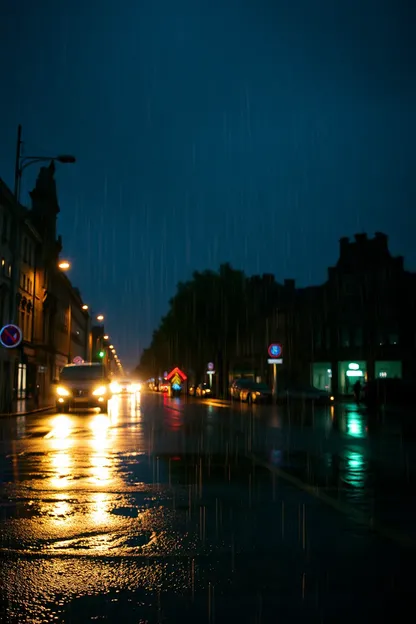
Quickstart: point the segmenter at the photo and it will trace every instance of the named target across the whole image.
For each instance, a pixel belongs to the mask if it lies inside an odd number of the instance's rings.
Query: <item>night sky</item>
[[[217,267],[225,260],[249,273],[273,272],[278,280],[293,276],[301,286],[324,281],[327,268],[337,260],[339,237],[360,231],[389,233],[392,253],[405,255],[407,268],[416,269],[416,206],[415,157],[416,130],[415,43],[416,3],[411,0],[167,0],[0,0],[0,67],[1,71],[0,176],[12,187],[16,128],[22,122],[26,154],[51,155],[63,152],[76,154],[77,164],[58,167],[57,176],[61,211],[58,228],[64,239],[64,256],[74,262],[70,276],[94,310],[106,314],[106,326],[126,368],[136,364],[174,293],[177,281],[189,278],[194,270]],[[26,171],[22,197],[24,204],[37,172],[35,167]]]

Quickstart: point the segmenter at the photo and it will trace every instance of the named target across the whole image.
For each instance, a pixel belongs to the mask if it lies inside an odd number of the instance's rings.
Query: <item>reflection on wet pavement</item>
[[[378,465],[363,413],[351,407],[337,413],[333,408],[301,414],[242,409],[228,410],[161,397],[145,397],[141,403],[114,401],[108,415],[95,413],[37,416],[22,423],[0,422],[2,446],[1,553],[5,563],[0,570],[0,583],[7,597],[9,622],[170,621],[186,621],[231,622],[275,622],[277,612],[284,621],[368,621],[385,613],[405,555],[396,545],[384,542],[361,527],[247,460],[249,452],[266,455],[273,464],[370,515],[385,515],[380,482],[387,473]],[[388,569],[381,578],[379,570],[380,547]],[[359,570],[351,573],[357,561],[361,561]]]

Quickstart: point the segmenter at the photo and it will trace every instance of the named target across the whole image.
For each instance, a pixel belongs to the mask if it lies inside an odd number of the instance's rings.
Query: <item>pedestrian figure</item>
[[[357,403],[361,402],[360,401],[361,395],[361,384],[359,380],[357,380],[354,385],[353,387],[354,397]]]

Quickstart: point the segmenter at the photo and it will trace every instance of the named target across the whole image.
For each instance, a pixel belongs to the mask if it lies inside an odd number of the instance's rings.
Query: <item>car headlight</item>
[[[110,386],[110,389],[113,394],[120,393],[121,389],[121,386],[116,382],[112,382]]]
[[[70,393],[69,392],[67,389],[61,386],[59,386],[56,388],[56,392],[58,396],[69,396]]]
[[[103,396],[107,391],[106,387],[102,386],[97,388],[93,391],[93,396]]]

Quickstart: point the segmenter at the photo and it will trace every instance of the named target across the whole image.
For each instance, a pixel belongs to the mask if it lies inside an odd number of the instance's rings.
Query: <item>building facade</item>
[[[10,322],[10,313],[12,293],[12,265],[13,259],[12,238],[15,225],[16,215],[16,209],[14,197],[10,190],[0,178],[0,328]],[[11,399],[11,390],[14,367],[14,357],[11,350],[0,347],[0,413],[6,411]]]
[[[324,285],[299,290],[297,299],[298,333],[297,340],[300,368],[314,386],[331,390],[334,394],[349,395],[356,380],[363,382],[380,377],[416,378],[416,337],[413,320],[416,310],[416,274],[405,270],[403,256],[393,257],[389,252],[387,235],[377,232],[372,240],[365,234],[356,234],[353,242],[346,238],[341,238],[339,260],[335,266],[328,269],[328,279]]]
[[[0,253],[1,263],[0,286],[0,317],[1,327],[10,322],[17,324],[22,331],[22,342],[16,349],[0,348],[0,412],[10,411],[17,401],[31,399],[40,403],[47,403],[51,393],[51,386],[63,365],[78,357],[88,361],[91,352],[90,321],[88,311],[84,310],[81,295],[58,266],[62,243],[56,232],[57,216],[59,212],[53,164],[41,168],[35,188],[31,193],[32,209],[27,210],[17,203],[10,189],[0,180]]]

